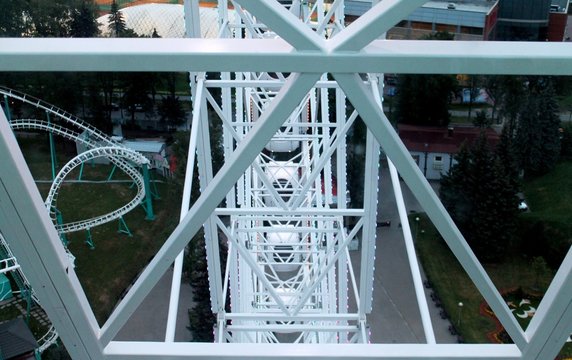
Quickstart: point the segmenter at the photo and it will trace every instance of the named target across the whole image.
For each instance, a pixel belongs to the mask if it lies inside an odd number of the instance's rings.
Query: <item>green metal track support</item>
[[[78,180],[81,180],[83,175],[84,163],[83,161],[80,166],[79,177],[78,175]]]
[[[146,220],[154,220],[155,218],[153,210],[152,200],[153,196],[152,194],[150,178],[149,169],[147,165],[143,165],[142,168],[144,179],[144,186],[146,194],[143,207],[144,206],[146,213]]]
[[[27,325],[30,326],[31,306],[32,302],[31,291],[30,289],[25,289],[27,290],[22,290],[22,294],[25,298],[26,302],[26,320],[25,320]]]
[[[89,229],[90,228],[86,229],[86,238],[85,242],[87,243],[91,250],[93,250],[95,249],[95,245],[92,238],[91,230]]]
[[[118,166],[114,165],[107,179],[107,181],[111,181],[115,172],[115,171],[117,167]]]
[[[132,237],[133,236],[129,228],[124,220],[123,216],[122,215],[119,219],[118,233],[122,233],[127,235],[130,237]]]
[[[48,134],[50,147],[51,166],[52,174],[52,180],[54,180],[56,176],[57,159],[56,156],[53,135],[50,131]],[[46,111],[46,114],[48,125],[49,128],[51,122],[50,119],[50,115],[48,111]]]
[[[61,213],[58,209],[54,209],[56,214],[56,220],[58,225],[63,225],[63,217]],[[61,240],[65,248],[66,247],[67,247],[69,243],[69,242],[66,235],[63,232],[59,234]]]
[[[152,190],[152,195],[154,199],[160,199],[160,197],[156,183],[156,179],[154,173],[155,172],[150,172],[150,178],[153,178],[151,179],[150,180],[150,186]]]
[[[6,117],[9,123],[10,121],[11,123],[11,112],[10,110],[8,96],[6,95],[4,95],[5,105],[5,111]],[[0,360],[2,359],[0,353]]]

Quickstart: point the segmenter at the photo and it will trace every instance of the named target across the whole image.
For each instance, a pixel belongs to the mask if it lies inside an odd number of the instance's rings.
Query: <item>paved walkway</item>
[[[172,273],[170,268],[145,299],[116,337],[115,340],[121,341],[164,341],[166,328]],[[190,341],[191,335],[187,327],[189,325],[188,310],[193,305],[191,288],[188,282],[183,282],[181,288],[175,336],[175,341],[182,342]]]
[[[373,296],[373,312],[367,317],[371,328],[371,343],[425,343],[425,338],[412,281],[412,277],[402,234],[402,230],[399,226],[399,219],[388,170],[385,166],[380,171],[378,214],[378,221],[391,220],[391,227],[377,227],[377,239]],[[456,343],[458,338],[449,333],[450,322],[440,317],[441,308],[437,307],[429,296],[430,290],[425,288],[437,343]],[[405,184],[401,181],[407,211],[421,211],[419,205]],[[355,270],[359,268],[359,251],[353,251],[351,255]],[[415,231],[414,224],[411,231]],[[358,270],[355,276],[359,276]]]

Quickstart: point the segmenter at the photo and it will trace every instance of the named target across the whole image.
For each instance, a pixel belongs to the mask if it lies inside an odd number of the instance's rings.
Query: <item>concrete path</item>
[[[412,281],[412,277],[399,221],[395,200],[387,167],[381,167],[380,172],[378,214],[378,221],[391,220],[391,227],[377,227],[377,239],[373,296],[373,312],[367,317],[371,328],[371,342],[376,343],[425,343],[425,338]],[[457,343],[457,338],[449,333],[450,321],[441,319],[439,314],[441,309],[436,306],[429,296],[429,290],[425,289],[436,338],[438,343]],[[407,211],[421,211],[417,202],[402,180],[401,183]],[[359,276],[359,251],[353,251],[351,255],[356,275]],[[411,228],[415,234],[414,223]]]
[[[145,299],[116,337],[115,341],[164,341],[166,328],[172,273],[171,267]],[[190,331],[186,328],[189,324],[188,313],[188,309],[193,306],[191,286],[186,282],[182,282],[175,335],[175,341],[182,342],[190,341],[191,337]]]

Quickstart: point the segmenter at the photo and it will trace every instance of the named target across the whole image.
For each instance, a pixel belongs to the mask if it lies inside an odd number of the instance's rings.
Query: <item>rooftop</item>
[[[445,9],[451,10],[471,12],[487,13],[497,4],[498,0],[459,0],[455,1],[447,0],[434,0],[426,2],[423,6],[424,8]],[[454,5],[454,8],[451,7]]]
[[[447,128],[418,126],[408,125],[399,125],[399,135],[405,145],[409,151],[453,154],[458,152],[462,144],[466,142],[468,144],[472,143],[480,135],[480,129],[475,127],[463,126],[454,126]],[[499,140],[499,136],[493,129],[486,129],[487,138],[492,145],[496,145]]]
[[[9,321],[0,325],[0,355],[8,359],[29,353],[35,350],[38,346],[37,342],[29,329],[23,319],[17,317],[17,319]]]

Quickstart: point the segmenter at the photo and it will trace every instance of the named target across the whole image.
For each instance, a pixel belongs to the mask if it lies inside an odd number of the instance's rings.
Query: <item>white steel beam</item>
[[[519,360],[521,353],[515,345],[468,344],[428,345],[422,344],[409,344],[405,346],[393,344],[305,344],[301,343],[293,344],[244,344],[232,343],[226,344],[186,343],[173,343],[169,344],[153,342],[112,342],[105,349],[106,360],[153,360],[157,359],[166,360],[229,360],[248,359],[259,360],[271,358],[278,360],[330,360],[334,359],[355,360],[372,360],[376,359],[391,360],[424,360],[428,359],[439,360]]]
[[[12,131],[2,110],[0,112],[0,170],[0,231],[9,245],[12,252],[24,270],[27,278],[41,302],[52,323],[56,326],[70,354],[76,359],[103,359],[103,348],[97,339],[99,327],[59,237],[46,209]]]
[[[366,134],[365,155],[365,160],[363,205],[365,213],[364,218],[364,225],[362,230],[360,276],[360,299],[359,308],[360,314],[364,316],[372,311],[375,262],[376,238],[376,226],[378,195],[377,188],[378,186],[380,146],[378,142],[369,129]]]
[[[321,50],[324,46],[324,40],[307,26],[303,22],[275,0],[235,0],[253,15],[263,20],[264,24],[292,46],[298,50]]]
[[[171,264],[204,223],[226,194],[282,124],[283,120],[299,103],[308,91],[318,79],[321,74],[292,74],[283,88],[258,121],[220,170],[190,210],[188,214],[174,231],[117,307],[101,330],[100,340],[105,344],[109,343]]]
[[[566,43],[542,42],[508,42],[376,40],[359,52],[344,52],[298,51],[281,39],[214,39],[124,39],[69,39],[7,38],[0,40],[0,70],[7,71],[145,71],[153,72],[172,71],[243,71],[337,73],[417,73],[464,74],[567,75],[572,74],[572,47]]]
[[[519,348],[523,349],[528,341],[523,331],[484,269],[425,178],[383,112],[377,104],[375,98],[363,84],[358,75],[334,74],[335,79],[339,82],[342,88],[370,130],[375,136],[389,158],[395,165],[401,175],[448,245],[451,250],[501,322],[512,339]]]
[[[179,221],[182,221],[189,211],[194,177],[195,158],[197,147],[197,140],[199,129],[201,103],[202,94],[204,90],[204,79],[200,79],[196,84],[195,89],[195,100],[193,106],[193,113],[189,138],[189,143],[182,198]],[[177,257],[175,261],[171,286],[170,299],[166,326],[165,341],[174,342],[180,291],[182,278],[181,277],[183,268],[184,252],[183,250]]]

